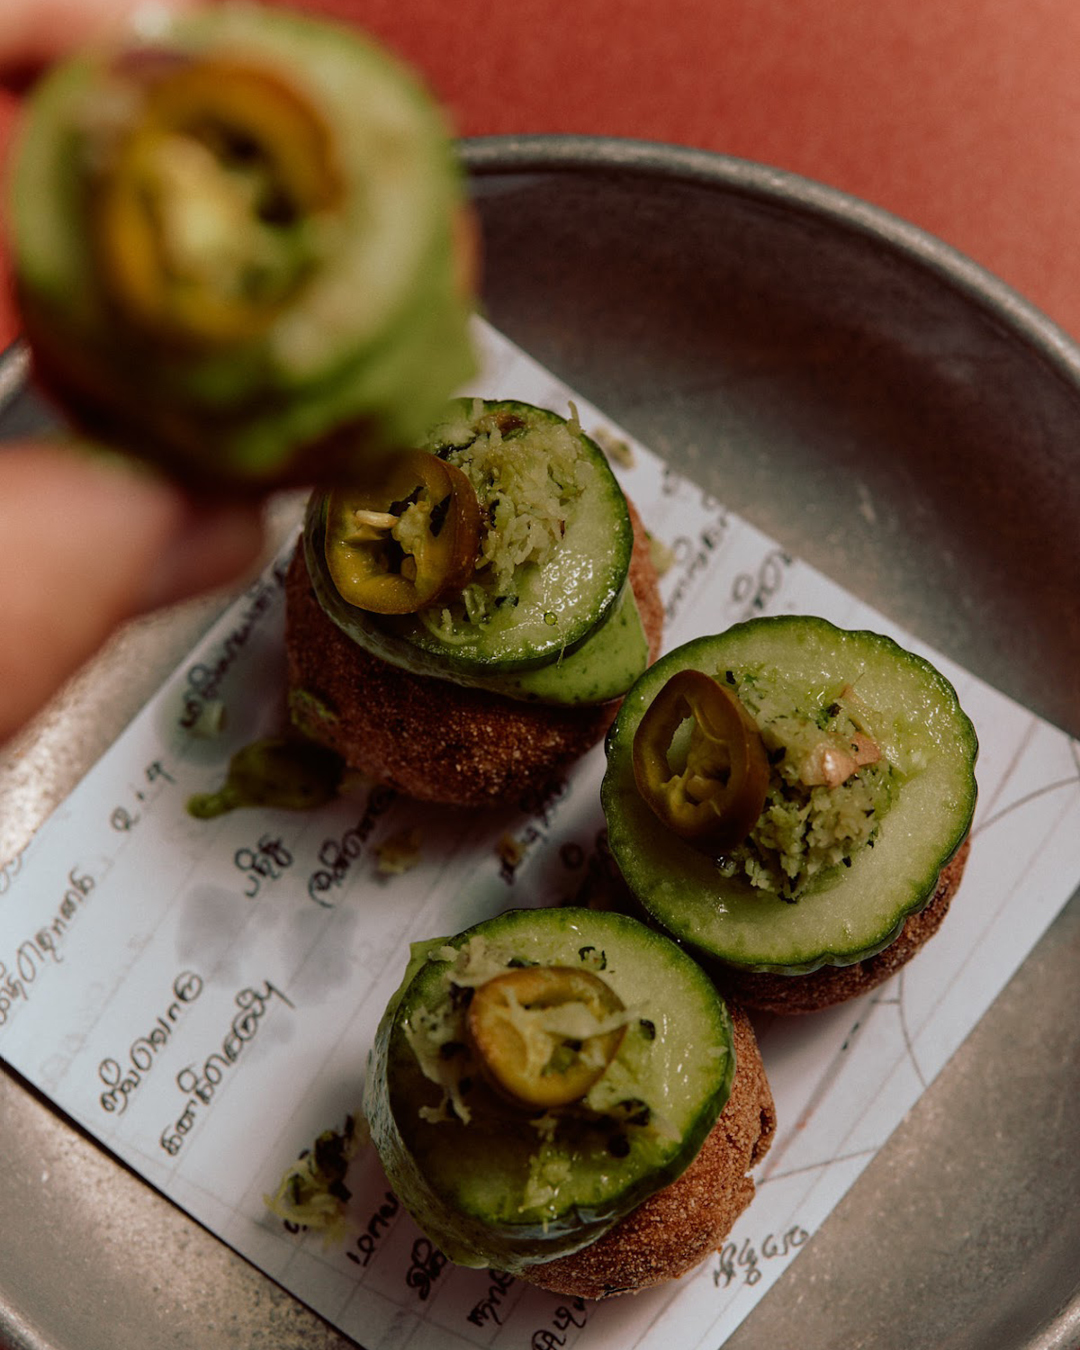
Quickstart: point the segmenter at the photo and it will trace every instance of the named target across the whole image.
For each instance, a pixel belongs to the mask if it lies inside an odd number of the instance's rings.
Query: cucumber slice
[[[752,620],[673,650],[648,670],[629,693],[609,733],[602,799],[611,851],[632,893],[653,919],[702,957],[748,970],[795,974],[854,963],[881,951],[894,940],[907,917],[923,908],[933,895],[941,871],[967,837],[975,805],[977,736],[950,683],[925,660],[875,632],[842,630],[817,617],[782,616]],[[776,688],[793,691],[807,719],[825,718],[841,691],[852,686],[891,776],[889,798],[863,845],[812,876],[793,903],[751,881],[663,827],[637,788],[632,762],[634,737],[641,718],[673,673],[684,668],[698,669],[735,686],[763,706]]]
[[[586,636],[584,642],[569,653],[543,666],[507,676],[499,681],[499,690],[511,697],[557,704],[597,704],[623,695],[648,664],[648,642],[633,590],[627,585],[608,619]]]
[[[626,501],[601,449],[575,425],[554,413],[518,402],[462,399],[426,439],[422,446],[472,472],[486,519],[498,510],[502,482],[540,475],[540,488],[527,481],[517,498],[528,503],[531,491],[542,501],[542,529],[555,529],[557,540],[540,562],[527,560],[495,580],[495,564],[478,567],[476,589],[483,614],[475,621],[466,618],[462,603],[454,604],[451,624],[443,622],[448,603],[440,600],[418,616],[389,617],[372,614],[346,602],[335,588],[326,564],[327,495],[316,493],[309,504],[304,533],[305,558],[317,599],[328,616],[353,640],[380,659],[413,672],[493,690],[520,699],[559,703],[596,703],[622,695],[648,662],[648,645],[627,576],[634,536]],[[550,482],[554,473],[570,486],[561,494]],[[483,427],[496,428],[497,444],[493,447]]]
[[[397,1196],[444,1253],[459,1264],[515,1271],[583,1247],[687,1168],[727,1102],[735,1069],[730,1015],[702,969],[672,943],[638,922],[618,913],[563,909],[510,911],[452,938],[416,945],[403,984],[385,1012],[376,1039],[365,1090],[365,1109],[379,1154]],[[530,964],[576,968],[598,974],[625,1006],[626,1029],[613,1062],[580,1103],[544,1114],[513,1104],[488,1086],[466,1041],[465,1022],[469,991],[499,973]],[[424,1075],[414,1044],[441,1084]]]
[[[464,204],[460,176],[443,118],[417,79],[393,57],[351,29],[254,6],[225,6],[180,19],[160,43],[86,55],[56,69],[35,92],[17,149],[9,194],[13,257],[26,329],[44,376],[86,428],[191,478],[262,487],[288,481],[332,480],[374,453],[417,437],[474,367],[467,329],[467,305],[456,282],[454,232]],[[160,70],[189,61],[233,63],[258,72],[306,109],[326,134],[335,189],[334,201],[295,221],[288,213],[235,223],[235,247],[245,249],[258,229],[286,272],[303,259],[299,281],[264,325],[225,341],[186,340],[131,317],[111,292],[92,227],[102,196],[91,180],[108,158],[99,142],[117,135]],[[208,226],[207,196],[193,193],[176,215],[187,227]]]

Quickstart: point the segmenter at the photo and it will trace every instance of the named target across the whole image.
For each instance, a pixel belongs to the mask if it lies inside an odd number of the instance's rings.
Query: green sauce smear
[[[291,810],[310,810],[326,804],[337,797],[345,764],[338,754],[315,743],[279,737],[269,737],[254,742],[238,750],[230,760],[225,783],[218,791],[193,795],[187,802],[187,813],[198,819],[212,819],[233,810],[248,807],[267,807]]]

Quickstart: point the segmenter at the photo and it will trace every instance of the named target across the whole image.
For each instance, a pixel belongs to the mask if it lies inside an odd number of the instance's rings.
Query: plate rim
[[[883,246],[934,277],[1034,349],[1080,396],[1080,343],[1023,294],[955,246],[913,222],[842,189],[783,168],[706,149],[658,141],[587,134],[533,133],[466,137],[457,142],[460,160],[470,179],[533,174],[661,179],[753,200],[774,208],[801,214]]]

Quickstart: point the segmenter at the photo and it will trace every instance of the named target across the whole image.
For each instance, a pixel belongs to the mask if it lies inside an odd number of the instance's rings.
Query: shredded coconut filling
[[[418,1107],[421,1118],[432,1125],[454,1121],[466,1125],[474,1118],[467,1098],[484,1070],[467,1042],[466,1013],[472,991],[523,963],[510,952],[501,950],[480,934],[458,948],[448,945],[430,950],[427,960],[443,964],[446,997],[413,1013],[403,1029],[422,1074],[442,1090],[438,1105]],[[583,1099],[565,1108],[546,1110],[528,1120],[538,1136],[521,1202],[521,1211],[541,1209],[555,1201],[570,1173],[561,1132],[590,1121],[608,1121],[607,1128],[646,1132],[662,1139],[679,1137],[671,1123],[637,1099],[632,1069],[615,1059]],[[559,1071],[560,1056],[570,1052],[588,1062],[595,1054],[603,1061],[602,1037],[641,1019],[640,1009],[602,1013],[575,999],[552,1006],[525,1006],[511,995],[507,1000],[506,1017],[521,1039],[521,1052],[533,1072]],[[578,958],[583,969],[596,964],[593,948],[583,948]]]
[[[482,530],[479,557],[474,579],[449,606],[443,600],[419,612],[420,619],[442,642],[462,641],[461,630],[485,622],[500,606],[516,604],[523,569],[544,567],[562,540],[571,506],[584,492],[594,471],[577,438],[581,430],[574,409],[566,423],[543,420],[530,421],[506,409],[485,410],[482,400],[474,400],[470,409],[436,427],[430,440],[439,456],[465,473],[475,490],[481,509]]]
[[[740,878],[787,901],[796,901],[813,881],[848,866],[861,850],[873,847],[879,828],[905,776],[886,754],[878,716],[847,683],[822,692],[812,706],[773,669],[718,673],[718,679],[734,686],[739,697],[757,722],[770,763],[770,781],[763,810],[747,839],[717,861],[723,876]]]

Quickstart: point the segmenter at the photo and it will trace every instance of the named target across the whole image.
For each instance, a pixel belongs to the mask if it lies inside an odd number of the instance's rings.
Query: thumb
[[[0,451],[0,537],[3,563],[0,577],[0,743],[32,715],[123,621],[151,609],[237,579],[258,560],[263,541],[259,508],[246,504],[200,506],[171,484],[121,460],[87,453],[76,446],[44,443],[6,444]]]

